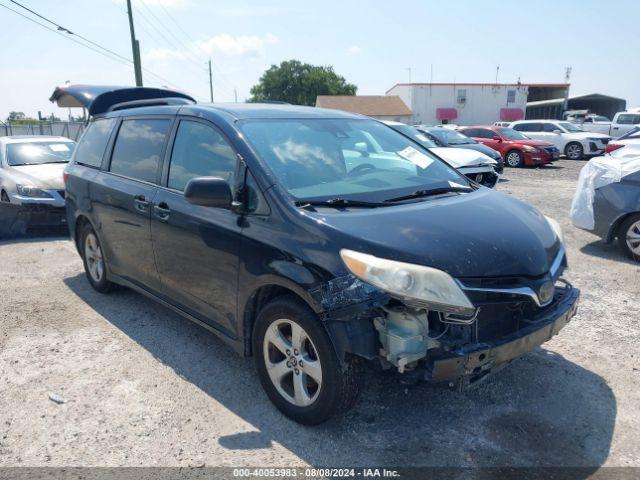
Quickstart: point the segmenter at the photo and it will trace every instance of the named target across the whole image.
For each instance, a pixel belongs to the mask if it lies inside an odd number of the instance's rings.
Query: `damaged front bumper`
[[[496,371],[513,360],[525,354],[553,337],[566,325],[575,314],[577,310],[580,292],[577,288],[567,287],[559,290],[556,301],[549,306],[540,316],[532,320],[530,325],[510,335],[498,339],[489,343],[479,343],[459,349],[429,360],[425,376],[427,380],[437,383],[442,382],[449,382],[450,386],[456,386],[462,388],[483,378],[492,371]]]

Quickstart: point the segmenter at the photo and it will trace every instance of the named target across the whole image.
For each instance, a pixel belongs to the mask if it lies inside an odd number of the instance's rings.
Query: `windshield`
[[[559,122],[558,125],[564,129],[569,132],[582,132],[585,131],[574,124],[569,122]]]
[[[510,128],[498,128],[497,130],[499,131],[502,136],[509,140],[529,140],[529,137],[526,136],[520,132]]]
[[[9,166],[31,165],[35,165],[51,163],[67,163],[70,159],[75,147],[75,142],[39,142],[11,143],[7,145],[7,162]]]
[[[433,148],[438,146],[434,141],[430,139],[424,134],[414,127],[407,125],[401,125],[391,124],[390,127],[399,132],[409,137],[421,145],[426,148]]]
[[[298,200],[325,200],[337,198],[373,202],[380,202],[421,190],[437,189],[447,187],[468,187],[469,184],[463,176],[414,142],[378,121],[363,119],[261,119],[242,121],[241,128],[246,137],[269,167],[281,185]]]
[[[442,128],[440,129],[434,129],[429,131],[432,135],[445,144],[450,145],[459,145],[472,144],[477,143],[472,139],[454,130]]]

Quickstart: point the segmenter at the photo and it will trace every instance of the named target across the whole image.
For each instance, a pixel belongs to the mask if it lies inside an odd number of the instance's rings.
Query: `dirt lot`
[[[359,402],[349,414],[319,427],[304,428],[284,418],[270,404],[259,385],[251,360],[240,358],[214,336],[130,290],[104,296],[91,291],[72,243],[61,236],[0,242],[0,465],[61,465],[266,466],[427,465],[450,466],[503,465],[640,466],[640,325],[640,267],[624,259],[617,250],[570,226],[567,214],[581,162],[562,161],[541,170],[508,170],[499,189],[532,202],[545,214],[558,218],[564,229],[571,270],[567,276],[584,292],[579,313],[560,335],[483,383],[462,394],[425,385],[402,383],[400,375],[367,372]],[[56,404],[49,394],[60,395],[66,403]]]

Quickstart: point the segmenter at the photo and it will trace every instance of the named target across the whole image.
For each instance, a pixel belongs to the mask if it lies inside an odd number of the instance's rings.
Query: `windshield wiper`
[[[326,200],[300,200],[295,202],[296,206],[302,207],[313,206],[323,206],[339,208],[344,207],[364,207],[373,208],[377,207],[388,206],[388,204],[381,202],[373,202],[347,199],[345,198],[338,197]]]
[[[438,188],[424,190],[418,190],[410,194],[406,195],[385,200],[385,202],[391,203],[396,202],[424,197],[437,195],[447,193],[465,193],[474,191],[474,189],[470,187],[442,187]]]

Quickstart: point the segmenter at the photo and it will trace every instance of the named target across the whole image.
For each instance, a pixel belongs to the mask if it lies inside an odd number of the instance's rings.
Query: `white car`
[[[530,138],[546,141],[555,145],[568,159],[575,160],[581,159],[587,156],[594,156],[602,154],[605,150],[607,144],[612,138],[608,135],[590,132],[586,132],[575,124],[568,121],[550,120],[522,120],[511,123],[511,128],[521,132]]]
[[[74,141],[64,137],[50,136],[9,136],[0,138],[0,202],[17,206],[28,213],[28,222],[33,225],[62,225],[66,223],[65,204],[65,191],[63,172],[69,161],[76,145]]]
[[[389,121],[381,122],[415,141],[445,161],[458,170],[470,179],[490,188],[494,188],[500,178],[494,169],[498,165],[497,161],[482,153],[474,150],[450,147],[439,147],[425,135],[414,127],[399,122]]]
[[[612,156],[621,158],[640,155],[640,127],[636,127],[631,131],[619,138],[611,141],[607,146],[606,151],[608,153]]]

